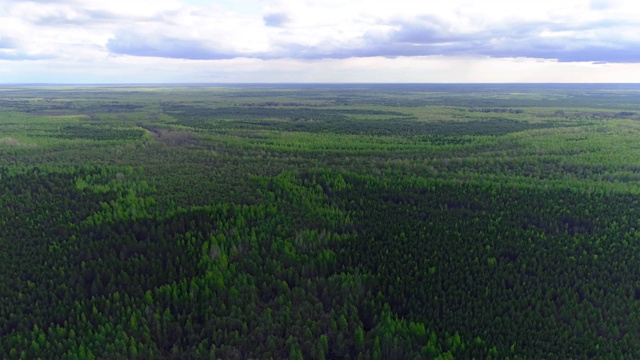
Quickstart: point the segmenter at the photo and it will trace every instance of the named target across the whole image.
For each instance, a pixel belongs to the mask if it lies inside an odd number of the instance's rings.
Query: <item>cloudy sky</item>
[[[210,83],[257,82],[640,82],[640,2],[629,0],[311,0],[0,0],[0,83],[127,83],[206,82]]]

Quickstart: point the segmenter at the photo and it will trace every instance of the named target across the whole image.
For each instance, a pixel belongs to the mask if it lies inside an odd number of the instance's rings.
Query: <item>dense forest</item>
[[[640,358],[640,127],[640,85],[531,85],[272,85],[218,86],[14,86],[0,89],[0,359],[508,359]]]

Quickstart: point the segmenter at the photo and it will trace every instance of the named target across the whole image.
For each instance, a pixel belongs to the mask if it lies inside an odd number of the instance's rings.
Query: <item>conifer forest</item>
[[[244,85],[0,86],[0,359],[525,359],[640,358],[640,85],[587,84],[333,85]]]

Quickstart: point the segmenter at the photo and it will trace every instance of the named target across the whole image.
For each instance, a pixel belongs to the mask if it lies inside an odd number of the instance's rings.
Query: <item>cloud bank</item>
[[[146,59],[177,61],[244,61],[251,58],[257,64],[292,61],[296,62],[359,59],[420,59],[446,57],[453,59],[526,59],[559,63],[624,64],[640,63],[640,22],[635,3],[625,0],[542,0],[527,3],[502,0],[429,2],[406,0],[299,1],[295,0],[166,0],[112,1],[52,0],[5,0],[0,6],[0,60],[11,62],[51,60],[57,64],[91,62],[115,67],[142,62]]]

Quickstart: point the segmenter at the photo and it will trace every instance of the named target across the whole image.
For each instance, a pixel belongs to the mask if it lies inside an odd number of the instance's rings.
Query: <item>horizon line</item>
[[[231,86],[235,85],[239,86],[254,85],[266,86],[273,85],[640,85],[640,82],[149,82],[113,83],[104,82],[88,83],[78,83],[38,82],[18,82],[14,83],[0,83],[0,87],[45,86]]]

